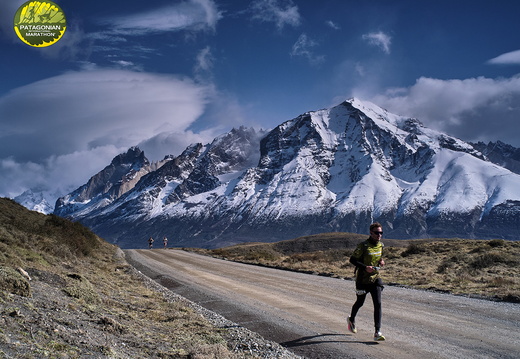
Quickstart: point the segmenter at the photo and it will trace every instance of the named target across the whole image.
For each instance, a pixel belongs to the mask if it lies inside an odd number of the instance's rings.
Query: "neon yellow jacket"
[[[350,258],[350,262],[356,266],[356,283],[367,284],[374,283],[380,276],[378,269],[372,273],[368,273],[365,268],[368,266],[378,266],[382,258],[384,245],[381,241],[375,242],[369,238],[365,241],[357,245],[357,246]]]

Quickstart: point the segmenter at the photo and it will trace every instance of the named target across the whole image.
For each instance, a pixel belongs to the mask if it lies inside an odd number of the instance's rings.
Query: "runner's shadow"
[[[372,341],[354,341],[338,338],[341,337],[348,338],[352,336],[344,334],[319,334],[319,335],[303,337],[293,340],[280,343],[279,344],[287,348],[298,347],[307,345],[311,345],[331,343],[358,343],[368,345],[378,345],[379,343]]]

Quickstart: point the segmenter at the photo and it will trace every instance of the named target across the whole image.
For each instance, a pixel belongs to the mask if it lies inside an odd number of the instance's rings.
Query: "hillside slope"
[[[265,341],[260,337],[210,313],[163,288],[141,275],[125,261],[120,250],[104,241],[81,225],[53,215],[46,216],[36,212],[31,212],[13,201],[0,198],[0,311],[2,318],[0,329],[0,358],[140,358],[288,358],[297,357],[276,344]]]

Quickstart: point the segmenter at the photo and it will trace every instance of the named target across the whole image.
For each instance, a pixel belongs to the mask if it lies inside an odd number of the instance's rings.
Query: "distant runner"
[[[152,249],[153,247],[154,239],[151,237],[148,239],[149,249]]]
[[[167,248],[168,240],[166,236],[164,236],[163,241],[164,248]]]

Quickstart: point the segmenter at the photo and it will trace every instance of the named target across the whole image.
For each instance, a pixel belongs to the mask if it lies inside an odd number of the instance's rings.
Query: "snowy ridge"
[[[150,163],[139,148],[132,146],[127,153],[116,156],[108,166],[90,179],[87,183],[71,193],[58,199],[55,208],[54,213],[61,216],[67,216],[71,218],[82,218],[90,215],[91,212],[95,212],[101,210],[109,205],[115,200],[134,188],[134,187],[143,176],[158,169],[172,158],[167,156],[161,161],[154,163]]]
[[[23,193],[13,199],[16,201],[16,202],[31,210],[39,212],[44,214],[48,214],[53,212],[53,207],[44,196],[43,192],[34,192],[30,190],[23,191]]]
[[[501,227],[510,221],[516,227],[520,216],[520,176],[491,162],[470,144],[443,133],[426,128],[418,120],[389,113],[372,103],[352,99],[332,108],[309,112],[283,123],[267,133],[242,127],[218,137],[209,145],[194,144],[159,168],[141,177],[134,187],[108,203],[97,201],[97,206],[85,204],[89,211],[72,210],[68,215],[83,222],[102,235],[124,247],[133,247],[151,235],[178,238],[178,245],[213,247],[245,241],[272,241],[298,237],[302,235],[332,231],[366,232],[367,227],[373,220],[383,223],[387,234],[396,238],[435,236],[451,236],[484,238],[497,237],[515,239],[510,226],[507,231]]]

